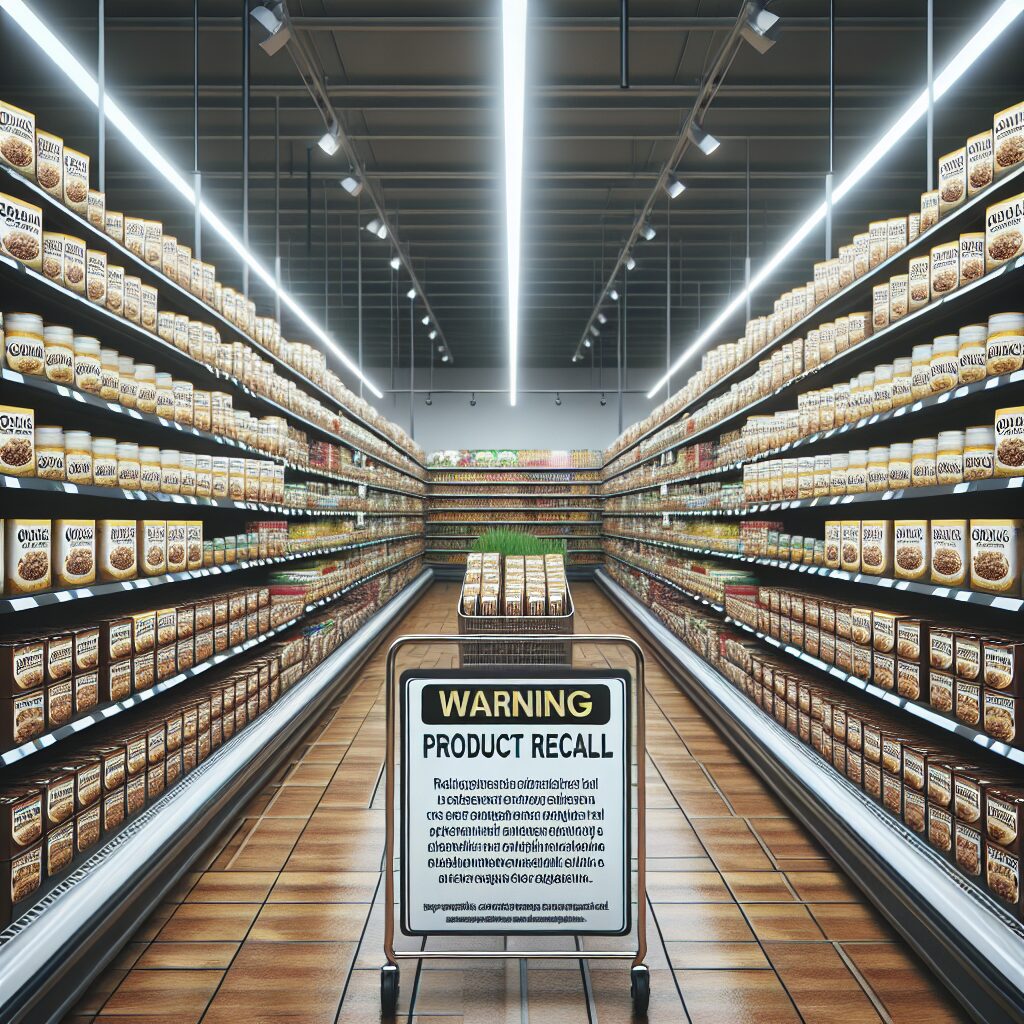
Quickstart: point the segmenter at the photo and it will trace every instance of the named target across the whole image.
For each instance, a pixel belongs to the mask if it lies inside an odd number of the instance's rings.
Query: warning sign
[[[513,670],[500,674],[471,670],[410,670],[401,677],[402,784],[402,929],[407,935],[462,933],[626,934],[630,929],[630,676],[624,672]]]

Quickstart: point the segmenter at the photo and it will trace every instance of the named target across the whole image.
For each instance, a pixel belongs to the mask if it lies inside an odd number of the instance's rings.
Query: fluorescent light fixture
[[[346,368],[366,385],[377,398],[383,398],[383,393],[345,352],[288,292],[278,286],[273,273],[263,266],[210,206],[204,201],[199,204],[200,214],[204,221],[250,269],[271,292],[280,296],[281,302],[323,345],[330,349]],[[30,40],[38,46],[82,93],[89,101],[98,106],[99,96],[97,82],[47,25],[24,0],[0,0],[0,9],[7,12]],[[124,138],[167,182],[192,207],[196,207],[196,196],[191,184],[182,174],[151,142],[148,133],[139,128],[108,92],[104,99],[104,112],[109,123],[120,131]]]
[[[719,329],[771,275],[827,215],[827,204],[822,202],[750,280],[749,284],[736,295],[681,354],[646,395],[652,399],[665,384]],[[937,103],[1024,10],[1024,0],[1003,0],[996,10],[971,36],[933,81],[933,98]],[[833,208],[893,149],[925,114],[928,107],[927,85],[880,138],[832,190]]]
[[[286,13],[283,2],[263,4],[252,9],[249,14],[263,29],[268,36],[258,44],[264,52],[271,56],[275,54],[287,44],[291,37],[291,30],[287,23]]]
[[[318,146],[329,156],[335,155],[340,147],[340,128],[336,123],[332,123],[318,141]]]
[[[437,336],[437,330],[433,330],[429,332],[428,337],[431,341],[436,340]]]
[[[691,141],[708,157],[720,147],[720,141],[694,122],[691,122],[687,133]]]
[[[740,34],[747,42],[761,54],[768,52],[777,42],[780,18],[776,15],[765,10],[762,3],[748,4],[746,16],[740,28]]]
[[[634,270],[637,264],[633,256],[631,255],[626,259],[625,266],[627,271],[630,271]]]
[[[397,271],[401,268],[401,259],[397,256],[393,256],[389,262],[392,270]]]
[[[648,223],[646,222],[641,225],[640,232],[641,236],[647,241],[653,240],[656,236],[656,230]]]
[[[429,325],[430,321],[429,315],[426,315],[421,318],[421,324],[425,326]]]
[[[406,297],[411,300],[415,299],[417,294],[415,288],[411,288],[406,292]]]
[[[361,179],[353,175],[349,175],[341,180],[340,184],[349,194],[355,197],[359,196],[363,190],[364,184]]]
[[[597,316],[597,320],[599,324],[603,325],[607,323],[607,317],[600,311]]]
[[[502,0],[503,100],[506,212],[509,383],[509,404],[515,407],[517,398],[521,230],[525,103],[525,61],[528,0]]]
[[[610,300],[617,302],[619,299],[619,294],[616,288],[612,288],[608,293]]]
[[[669,174],[664,187],[667,194],[671,199],[677,198],[686,190],[686,186],[679,177],[674,174]]]

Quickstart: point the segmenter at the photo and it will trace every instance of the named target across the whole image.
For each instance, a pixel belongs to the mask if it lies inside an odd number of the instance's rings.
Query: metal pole
[[[277,288],[275,295],[275,318],[280,326],[281,315],[280,306],[281,272],[280,234],[280,114],[279,95],[275,94],[275,109],[274,126],[275,148],[275,280]]]
[[[193,59],[194,63],[193,100],[193,128],[194,132],[193,147],[193,185],[195,198],[193,244],[193,253],[196,259],[202,259],[202,232],[201,203],[202,184],[199,169],[199,57],[200,49],[199,20],[199,0],[193,0]]]
[[[621,375],[624,389],[628,390],[628,304],[629,276],[628,272],[623,277],[623,293],[622,297],[623,309],[623,337],[622,354]],[[622,406],[620,401],[620,411]]]
[[[750,205],[751,187],[750,164],[750,141],[748,136],[746,143],[746,242],[745,265],[746,313],[746,321],[749,322],[751,318],[751,299],[750,292],[751,262],[750,241],[751,237],[750,222]]]
[[[243,89],[242,124],[242,241],[247,251],[249,248],[249,169],[250,147],[250,102],[251,80],[250,57],[250,22],[248,0],[243,0],[241,14],[243,31],[242,36],[242,67]],[[242,273],[242,289],[247,301],[249,298],[249,268],[248,263],[243,262]]]
[[[934,52],[934,0],[928,0],[927,7],[927,78],[928,82],[927,131],[927,190],[931,191],[934,187],[935,162],[934,157],[934,69],[933,64]]]
[[[323,262],[324,284],[324,329],[329,330],[329,306],[328,302],[329,286],[328,235],[328,204],[327,189],[326,184],[323,190],[323,227],[324,249]]]
[[[361,195],[357,200],[357,334],[358,362],[360,376],[363,370],[363,278],[362,245],[361,204]],[[359,384],[360,397],[364,396],[362,375]]]
[[[670,372],[671,360],[671,245],[670,241],[671,229],[671,199],[666,195],[666,274],[665,278],[666,286],[665,306],[666,324],[666,342],[665,346],[666,364],[666,374]],[[666,379],[666,401],[670,396],[670,381]]]
[[[621,434],[623,429],[623,392],[622,369],[622,328],[623,310],[620,302],[617,311],[617,387],[618,409],[618,433]]]
[[[628,43],[629,19],[628,0],[620,0],[620,88],[625,89],[629,88],[629,52]]]
[[[390,368],[391,390],[393,391],[395,387],[395,360],[394,356],[395,326],[395,304],[396,282],[396,272],[392,270],[390,281],[389,314],[389,356]]]
[[[307,256],[311,256],[312,252],[312,171],[311,167],[312,153],[312,145],[307,145],[306,177],[307,205]]]
[[[409,326],[410,332],[409,343],[410,359],[409,382],[409,399],[410,437],[415,439],[414,412],[415,370],[414,362],[415,352],[414,309],[415,298],[411,298],[410,303]]]
[[[828,122],[828,169],[825,180],[826,202],[825,247],[824,259],[830,259],[832,251],[832,216],[833,208],[832,197],[834,162],[834,109],[835,99],[834,95],[835,75],[834,69],[835,39],[835,0],[830,0],[829,9],[829,99]]]
[[[98,0],[97,21],[98,51],[98,86],[97,121],[98,143],[97,149],[98,155],[98,186],[100,191],[105,191],[105,172],[106,168],[105,151],[106,132],[105,127],[105,0]]]

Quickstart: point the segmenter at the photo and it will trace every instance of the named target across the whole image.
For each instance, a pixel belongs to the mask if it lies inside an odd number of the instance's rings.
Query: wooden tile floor
[[[200,864],[141,928],[68,1019],[72,1024],[358,1024],[379,1020],[384,822],[382,774],[384,740],[383,645],[354,685],[306,736],[289,764],[225,831]],[[648,928],[652,977],[651,1022],[814,1024],[876,1022],[941,1024],[965,1019],[932,977],[652,658],[648,662]],[[400,1020],[437,1024],[589,1024],[630,1020],[627,968],[618,962],[513,961],[463,965],[453,961],[430,961],[419,973],[411,962],[403,966]],[[399,633],[456,632],[454,584],[437,584],[401,623]],[[629,625],[594,585],[577,585],[577,632],[630,633]],[[409,652],[420,666],[447,665],[450,650],[422,647]],[[584,659],[599,665],[614,652],[597,647]],[[583,939],[583,948],[602,948],[624,940]]]

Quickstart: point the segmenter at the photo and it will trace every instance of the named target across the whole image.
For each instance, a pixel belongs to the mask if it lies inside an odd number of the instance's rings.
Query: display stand
[[[645,721],[644,655],[636,641],[621,635],[579,635],[565,638],[572,648],[628,647],[634,665],[627,668],[571,668],[572,664],[483,666],[471,653],[484,645],[550,640],[545,636],[424,634],[401,637],[389,648],[386,671],[386,818],[384,964],[381,970],[381,1006],[385,1018],[397,1012],[400,960],[573,959],[630,959],[630,993],[636,1014],[646,1014],[651,990],[646,964]],[[626,936],[633,933],[631,886],[633,852],[637,860],[635,947],[627,949],[468,949],[425,949],[395,949],[395,785],[401,798],[401,932],[411,936]],[[415,645],[418,658],[435,647],[456,648],[458,669],[408,669],[395,678],[399,652]],[[636,824],[633,836],[631,790],[634,728],[636,757]],[[401,732],[401,771],[396,746],[396,725]]]

